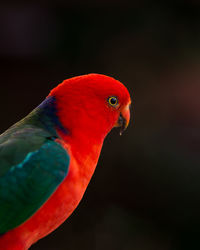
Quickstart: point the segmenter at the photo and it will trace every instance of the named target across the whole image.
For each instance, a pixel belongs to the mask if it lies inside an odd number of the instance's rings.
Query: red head
[[[96,74],[89,74],[68,79],[64,81],[50,92],[50,95],[55,97],[57,101],[58,115],[60,120],[63,125],[69,132],[70,136],[80,138],[81,133],[85,135],[84,138],[94,138],[103,139],[112,128],[116,126],[122,126],[123,131],[128,125],[130,117],[129,106],[131,102],[129,92],[123,84],[112,78],[104,75]]]

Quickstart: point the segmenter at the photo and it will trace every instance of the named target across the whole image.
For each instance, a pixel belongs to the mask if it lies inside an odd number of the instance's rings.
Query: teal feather
[[[0,136],[0,233],[4,233],[11,229],[16,227],[24,222],[36,212],[46,201],[53,193],[63,180],[67,176],[70,158],[66,150],[58,143],[54,140],[58,137],[56,130],[63,129],[56,114],[56,109],[51,113],[52,107],[48,111],[48,104],[55,105],[49,100],[37,108],[25,118],[13,126]]]

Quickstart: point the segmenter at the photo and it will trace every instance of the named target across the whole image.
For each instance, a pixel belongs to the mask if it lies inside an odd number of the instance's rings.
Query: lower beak
[[[116,127],[120,127],[121,128],[120,131],[120,135],[122,135],[122,134],[126,129],[128,126],[130,119],[130,108],[128,104],[124,109],[121,110],[120,115],[117,122]]]

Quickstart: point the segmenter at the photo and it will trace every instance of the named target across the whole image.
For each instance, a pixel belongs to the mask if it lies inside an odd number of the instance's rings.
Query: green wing
[[[69,156],[65,149],[51,137],[49,135],[47,131],[34,127],[28,126],[20,129],[11,128],[8,132],[0,136],[0,233],[4,233],[16,227],[24,222],[40,208],[56,189],[66,176],[68,172],[69,160]]]

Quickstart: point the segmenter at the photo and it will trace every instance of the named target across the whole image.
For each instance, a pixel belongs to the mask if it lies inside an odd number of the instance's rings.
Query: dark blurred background
[[[84,2],[60,0],[56,1],[26,2],[16,1],[12,3],[8,1],[1,2],[0,11],[0,60],[1,64],[0,107],[1,118],[0,133],[26,115],[48,95],[49,91],[64,79],[78,75],[93,72],[107,74],[121,80],[129,89],[133,100],[132,120],[128,129],[121,138],[114,130],[106,139],[96,172],[79,206],[70,218],[53,233],[33,246],[32,250],[159,250],[192,250],[200,249],[200,88],[200,1],[195,0],[181,1],[132,1],[132,5],[127,1],[110,1]]]

